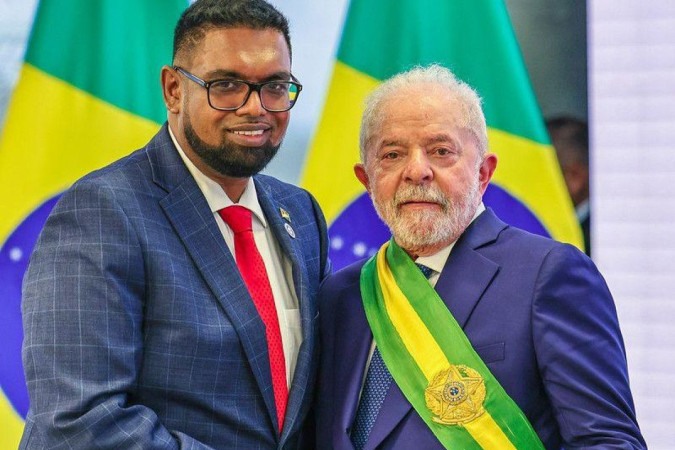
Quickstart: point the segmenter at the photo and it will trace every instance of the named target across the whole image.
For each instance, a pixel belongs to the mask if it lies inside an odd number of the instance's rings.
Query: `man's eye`
[[[239,91],[243,87],[242,83],[236,82],[235,81],[221,80],[222,81],[215,82],[210,86],[211,91],[218,93],[230,93]]]
[[[286,83],[269,83],[265,85],[265,88],[270,91],[281,92],[279,93],[285,92],[288,90],[288,86],[290,86]]]
[[[396,159],[400,156],[399,155],[397,152],[386,152],[388,153],[384,154],[383,159],[387,159],[391,160]]]

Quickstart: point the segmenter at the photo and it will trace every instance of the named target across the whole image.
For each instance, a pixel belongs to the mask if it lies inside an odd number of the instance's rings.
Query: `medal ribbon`
[[[362,268],[360,282],[365,311],[376,343],[386,365],[400,389],[433,433],[446,448],[481,449],[545,449],[522,411],[503,389],[473,348],[463,331],[441,299],[409,257],[392,239],[381,248]],[[464,385],[469,393],[481,378],[485,386],[484,411],[468,422],[453,424],[439,423],[438,411],[432,413],[425,398],[425,390],[439,381],[438,373],[445,371],[456,375],[449,377],[456,381],[462,372],[466,374],[462,367],[470,367],[472,375],[467,376]],[[456,406],[444,401],[445,412]],[[469,405],[477,397],[469,395]],[[441,379],[440,392],[444,389]]]

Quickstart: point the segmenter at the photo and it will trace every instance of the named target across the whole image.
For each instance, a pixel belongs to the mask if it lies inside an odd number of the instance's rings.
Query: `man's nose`
[[[263,108],[259,92],[252,90],[246,102],[240,108],[236,110],[237,115],[241,115],[252,116],[257,117],[266,114],[267,111]]]
[[[433,178],[433,172],[432,167],[426,152],[422,149],[414,149],[409,155],[404,171],[404,180],[413,184],[424,184],[430,182]]]

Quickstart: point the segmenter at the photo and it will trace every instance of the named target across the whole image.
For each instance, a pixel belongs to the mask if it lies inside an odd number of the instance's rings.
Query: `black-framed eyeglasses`
[[[260,83],[256,83],[235,79],[220,79],[207,82],[178,66],[173,66],[175,70],[206,89],[209,105],[216,110],[227,111],[237,110],[245,105],[253,91],[258,93],[262,107],[269,112],[282,112],[290,110],[296,102],[303,86],[291,75],[293,81],[273,80]]]

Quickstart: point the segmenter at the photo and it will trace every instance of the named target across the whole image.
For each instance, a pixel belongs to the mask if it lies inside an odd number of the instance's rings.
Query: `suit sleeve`
[[[566,449],[642,449],[646,447],[637,424],[628,378],[625,350],[612,297],[604,280],[590,259],[571,246],[556,246],[546,257],[539,274],[533,302],[533,336],[537,359],[547,393],[552,403]]]
[[[134,229],[109,189],[85,181],[64,195],[48,220],[37,245],[24,281],[22,311],[25,336],[23,351],[23,359],[30,398],[30,408],[21,448],[142,448],[149,449],[210,448],[185,435],[165,428],[151,409],[133,402],[134,390],[142,359],[143,346],[144,268],[143,254]]]

